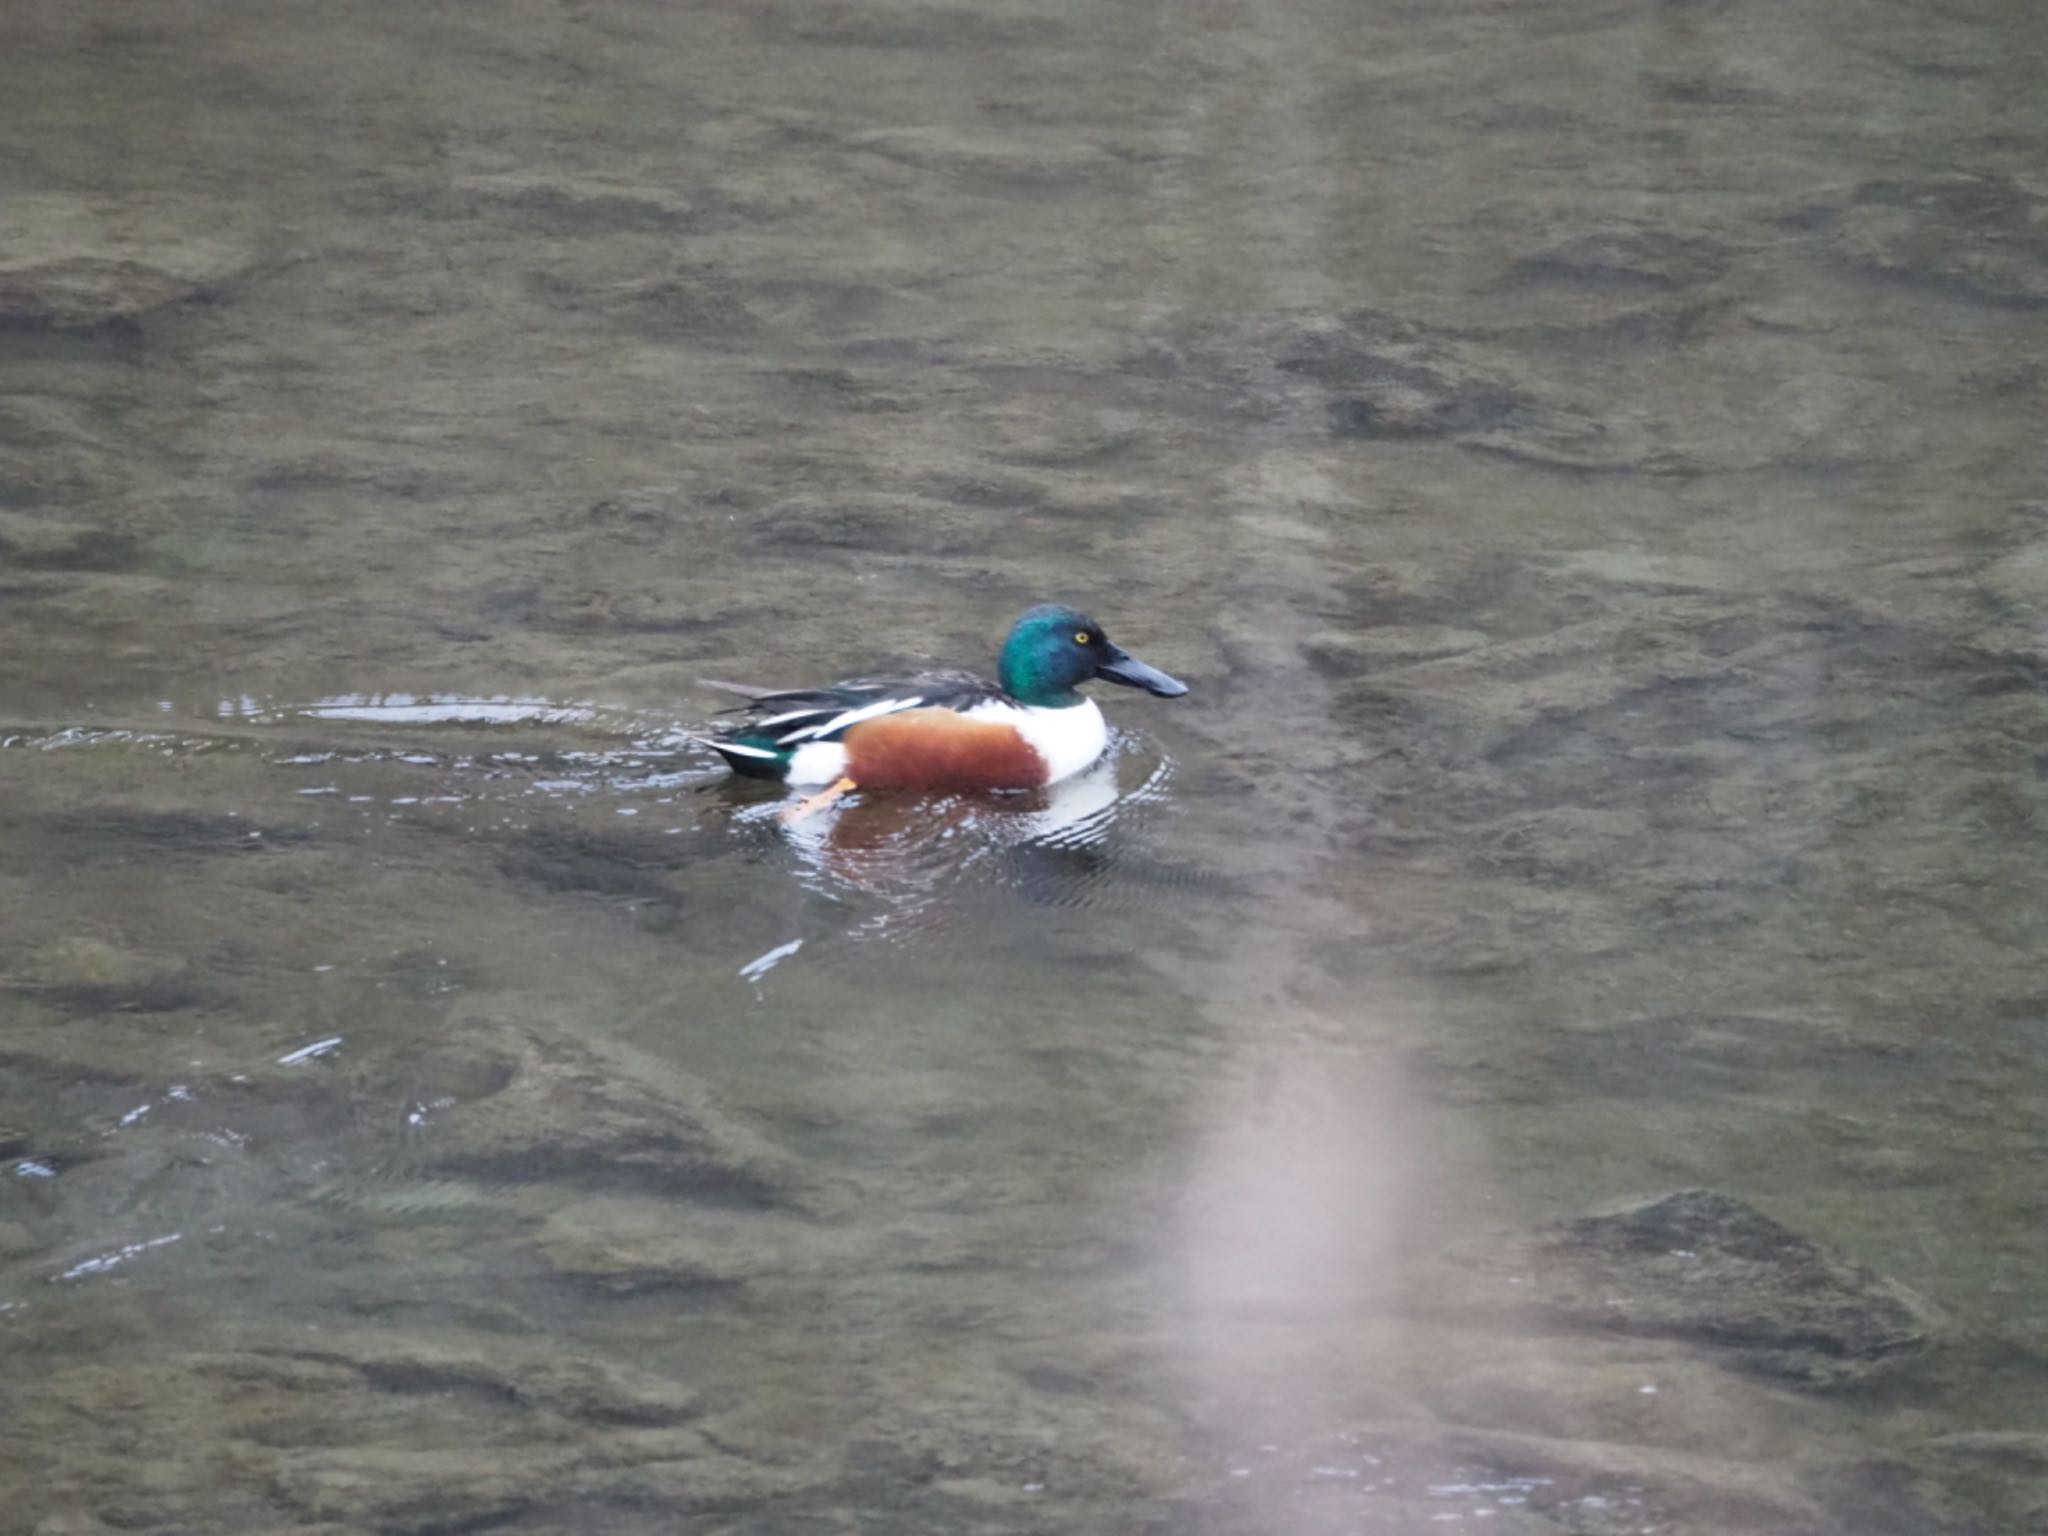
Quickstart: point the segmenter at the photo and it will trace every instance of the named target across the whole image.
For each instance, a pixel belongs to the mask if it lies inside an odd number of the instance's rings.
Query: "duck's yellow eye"
[[[1091,644],[1091,636],[1087,631],[1076,632],[1074,639],[1077,644],[1085,647]]]

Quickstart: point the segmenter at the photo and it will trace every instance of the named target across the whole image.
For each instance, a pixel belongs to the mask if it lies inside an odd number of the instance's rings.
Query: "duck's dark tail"
[[[723,758],[734,773],[747,777],[780,781],[786,779],[792,754],[788,749],[779,749],[758,739],[733,738],[729,739],[706,739],[706,743]]]
[[[747,777],[780,781],[786,779],[795,747],[779,743],[776,731],[744,728],[716,737],[700,736],[696,738],[721,756],[734,773]],[[725,692],[745,700],[752,706],[759,706],[763,700],[784,698],[783,691],[701,677],[699,685]]]

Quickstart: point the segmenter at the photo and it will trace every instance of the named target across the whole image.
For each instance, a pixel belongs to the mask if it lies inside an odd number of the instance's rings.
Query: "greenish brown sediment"
[[[27,1531],[1157,1531],[1288,1536],[1480,1523],[1504,1533],[2024,1531],[2048,1511],[2042,830],[2048,280],[2041,20],[2016,7],[1821,6],[867,4],[246,7],[14,1],[0,34],[0,1503]],[[1030,807],[859,805],[807,843],[675,734],[712,717],[701,675],[799,685],[843,664],[989,666],[1008,621],[1041,600],[1073,602],[1194,691],[1171,703],[1110,691],[1124,801],[1093,840],[1025,836]]]

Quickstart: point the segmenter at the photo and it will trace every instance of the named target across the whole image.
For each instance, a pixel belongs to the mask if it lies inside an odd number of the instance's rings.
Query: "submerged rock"
[[[323,1331],[302,1344],[280,1344],[199,1362],[200,1370],[213,1376],[270,1378],[281,1371],[292,1386],[349,1386],[351,1378],[373,1388],[392,1393],[464,1393],[588,1423],[649,1426],[682,1423],[699,1412],[697,1394],[669,1380],[628,1367],[494,1338],[487,1341],[450,1340],[428,1334],[332,1333]],[[295,1377],[310,1370],[319,1379],[301,1383]]]
[[[1958,174],[1911,181],[1869,181],[1857,187],[1845,209],[1822,217],[1830,224],[1829,243],[1837,258],[1879,276],[1910,282],[1990,304],[2027,308],[2048,306],[2048,199],[2009,177]]]
[[[91,330],[131,323],[169,306],[210,297],[253,266],[253,255],[207,227],[204,220],[171,210],[56,195],[11,198],[5,229],[0,229],[0,328]]]
[[[1510,281],[1526,284],[1565,284],[1583,287],[1676,290],[1708,282],[1720,276],[1729,264],[1729,250],[1722,244],[1706,237],[1644,227],[1621,226],[1569,235],[1515,261],[1509,271]]]
[[[1330,408],[1333,430],[1344,436],[1416,436],[1481,431],[1503,427],[1538,414],[1538,404],[1505,376],[1478,366],[1449,341],[1430,337],[1416,325],[1362,310],[1334,323],[1306,327],[1281,347],[1274,361],[1283,372],[1315,381],[1334,391]]]
[[[1012,131],[999,134],[976,134],[942,127],[872,129],[849,136],[850,145],[867,153],[920,170],[970,177],[977,186],[1004,182],[1026,186],[1059,187],[1113,174],[1126,166],[1126,159],[1109,147],[1064,138],[1029,138]]]
[[[797,1182],[792,1160],[764,1136],[717,1108],[695,1084],[680,1080],[666,1065],[610,1044],[603,1049],[539,1032],[509,1031],[470,1045],[465,1076],[501,1083],[492,1093],[458,1103],[446,1116],[446,1128],[429,1155],[436,1168],[523,1182],[554,1177],[592,1185],[652,1188],[752,1207],[790,1203]]]
[[[1848,1536],[1847,1531],[1788,1468],[1779,1465],[1630,1444],[1499,1432],[1408,1420],[1361,1419],[1337,1437],[1271,1447],[1278,1454],[1251,1463],[1256,1474],[1293,1483],[1296,1507],[1322,1515],[1300,1525],[1306,1530],[1494,1531],[1506,1536],[1629,1536],[1648,1530],[1675,1536]],[[1229,1500],[1248,1480],[1212,1490],[1211,1500]]]
[[[1949,1434],[1834,1468],[1828,1490],[1830,1501],[1861,1516],[1857,1530],[1915,1536],[1924,1531],[2024,1533],[2048,1532],[2048,1435],[2012,1430],[1983,1430]],[[1926,1512],[1918,1522],[1900,1518],[1901,1506]]]
[[[117,530],[83,523],[0,512],[0,563],[20,571],[121,571],[136,564],[140,549],[138,540]]]
[[[801,1484],[792,1469],[766,1469],[714,1447],[700,1431],[698,1393],[666,1375],[574,1354],[546,1335],[312,1327],[257,1332],[235,1348],[160,1356],[143,1348],[117,1366],[75,1364],[42,1374],[33,1400],[8,1401],[11,1427],[47,1438],[33,1476],[15,1452],[0,1446],[0,1472],[18,1492],[8,1508],[22,1529],[69,1529],[90,1516],[124,1529],[437,1532],[483,1528],[547,1506],[577,1507],[583,1529],[617,1529],[612,1513],[644,1508],[651,1491],[672,1511],[738,1498],[768,1499]],[[137,1446],[198,1448],[188,1455],[136,1455]],[[64,1433],[58,1425],[93,1424],[93,1434]]]
[[[1509,457],[1560,468],[1599,470],[1651,467],[1649,444],[1619,421],[1604,420],[1572,401],[1557,398],[1552,386],[1513,364],[1505,353],[1491,352],[1404,319],[1370,309],[1301,324],[1253,342],[1280,382],[1251,388],[1267,410],[1283,408],[1291,399],[1323,408],[1328,432],[1339,439],[1446,439]]]
[[[923,497],[838,494],[830,497],[796,496],[779,501],[753,518],[747,536],[750,545],[765,552],[807,548],[928,555],[962,553],[986,546],[992,520],[985,512]]]
[[[1542,1312],[1577,1327],[1697,1343],[1722,1352],[1741,1367],[1818,1386],[1852,1384],[1926,1348],[1941,1328],[1933,1305],[1902,1285],[1839,1258],[1731,1195],[1708,1189],[1688,1189],[1614,1207],[1566,1223],[1548,1232],[1535,1253]]]
[[[62,329],[87,329],[137,319],[150,312],[203,294],[208,285],[199,272],[171,272],[136,261],[112,260],[76,254],[39,262],[22,262],[0,267],[0,325]]]
[[[120,948],[88,935],[69,935],[50,940],[33,951],[9,974],[51,1002],[73,1012],[170,1012],[201,1002],[203,994],[184,967]]]
[[[269,1502],[283,1507],[299,1520],[319,1523],[319,1529],[371,1529],[399,1536],[488,1528],[514,1520],[577,1470],[576,1457],[533,1447],[361,1445],[337,1449],[310,1449],[284,1455],[268,1477]]]
[[[139,985],[158,968],[151,959],[88,935],[66,935],[47,941],[31,951],[15,969],[14,974],[24,981],[57,988],[121,988]]]
[[[742,1286],[752,1279],[816,1269],[821,1238],[787,1218],[764,1213],[687,1210],[667,1201],[608,1198],[580,1201],[554,1214],[543,1225],[535,1241],[544,1258],[557,1273],[615,1296],[668,1292],[721,1292]]]
[[[452,187],[453,200],[473,211],[498,207],[519,214],[532,227],[592,237],[631,231],[663,231],[688,227],[694,213],[689,202],[669,187],[572,173],[503,172],[455,177]]]

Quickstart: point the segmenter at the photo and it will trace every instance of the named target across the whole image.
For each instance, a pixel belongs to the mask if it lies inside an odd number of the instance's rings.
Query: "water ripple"
[[[898,938],[943,928],[948,910],[971,895],[997,893],[1057,907],[1085,907],[1138,897],[1118,884],[1135,857],[1146,818],[1167,804],[1175,765],[1136,738],[1118,733],[1104,759],[1081,775],[1034,792],[952,796],[862,794],[791,826],[781,825],[782,802],[757,802],[734,813],[735,831],[759,837],[772,827],[792,858],[795,877],[815,894],[853,909],[848,938]]]
[[[142,750],[173,756],[219,750],[257,753],[278,774],[279,792],[317,817],[385,824],[436,822],[461,836],[539,838],[544,854],[568,838],[579,866],[595,860],[632,864],[632,893],[656,898],[695,852],[649,861],[640,835],[625,843],[591,829],[590,815],[620,818],[652,838],[694,834],[783,865],[794,883],[837,912],[830,930],[851,940],[901,939],[946,928],[950,910],[965,900],[1021,901],[1053,909],[1124,910],[1161,905],[1218,883],[1202,871],[1166,865],[1148,851],[1147,825],[1172,804],[1176,765],[1142,737],[1114,731],[1105,757],[1085,773],[1039,791],[959,796],[861,793],[791,826],[781,820],[790,798],[777,788],[734,778],[681,724],[583,702],[513,695],[479,696],[392,691],[338,694],[295,703],[241,695],[214,701],[199,729],[133,724],[18,723],[0,730],[0,744],[44,749]],[[740,973],[756,985],[797,950],[770,933]],[[594,886],[586,877],[577,888],[624,890],[616,880]]]

